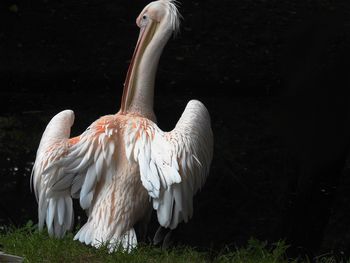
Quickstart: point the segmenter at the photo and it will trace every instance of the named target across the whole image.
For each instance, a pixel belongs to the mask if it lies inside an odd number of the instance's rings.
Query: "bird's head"
[[[127,74],[123,95],[121,108],[122,112],[126,112],[134,97],[136,86],[141,86],[138,83],[143,76],[147,75],[151,76],[155,74],[151,69],[155,69],[164,46],[172,34],[176,34],[179,29],[181,16],[178,11],[175,0],[159,0],[150,3],[145,7],[136,19],[136,24],[140,27],[140,32],[133,56]],[[142,63],[147,65],[148,71],[143,67],[142,73],[139,69]]]
[[[154,27],[161,24],[161,23],[165,25],[165,29],[176,34],[178,32],[180,24],[180,19],[181,15],[179,13],[176,5],[176,1],[172,0],[161,0],[152,2],[145,7],[137,18],[135,23],[140,27],[141,31],[140,34],[145,29]],[[150,31],[154,33],[156,32]]]

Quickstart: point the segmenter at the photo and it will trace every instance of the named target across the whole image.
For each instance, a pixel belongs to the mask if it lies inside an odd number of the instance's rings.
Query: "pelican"
[[[190,100],[174,129],[169,132],[164,132],[157,126],[153,103],[155,76],[159,60],[163,49],[172,34],[178,30],[180,18],[175,2],[171,0],[160,0],[152,2],[146,6],[137,18],[136,22],[140,29],[139,37],[128,70],[121,101],[121,108],[116,114],[104,116],[92,123],[80,136],[70,138],[70,130],[74,120],[74,113],[70,110],[63,111],[54,116],[48,124],[42,136],[37,152],[31,178],[38,204],[38,224],[41,231],[45,223],[51,236],[61,237],[73,227],[73,213],[72,198],[79,199],[80,205],[86,212],[88,217],[87,221],[76,234],[74,239],[97,248],[106,243],[112,251],[117,247],[130,251],[138,245],[134,225],[147,226],[152,210],[156,210],[158,220],[161,227],[174,230],[181,221],[187,222],[193,215],[193,196],[203,185],[209,172],[213,149],[213,139],[209,113],[203,104],[196,100]]]

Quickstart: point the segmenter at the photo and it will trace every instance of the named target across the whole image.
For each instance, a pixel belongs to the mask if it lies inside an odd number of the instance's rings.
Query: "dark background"
[[[346,251],[350,241],[349,219],[350,211],[350,171],[347,163],[349,127],[348,108],[348,59],[349,4],[329,1],[204,0],[182,2],[179,9],[184,18],[179,36],[169,41],[161,58],[155,91],[155,109],[160,127],[165,130],[172,129],[189,99],[199,99],[206,105],[211,115],[215,142],[214,156],[210,175],[204,188],[196,195],[194,217],[188,224],[182,224],[174,235],[177,242],[204,248],[221,248],[225,245],[244,245],[250,237],[271,241],[284,238],[308,251]],[[73,109],[77,118],[71,135],[78,135],[93,121],[103,115],[118,112],[124,79],[138,35],[135,19],[148,1],[74,0],[52,0],[18,1],[1,1],[0,29],[0,225],[21,225],[30,220],[37,221],[37,205],[29,186],[30,172],[41,135],[47,123],[54,114],[64,109]]]

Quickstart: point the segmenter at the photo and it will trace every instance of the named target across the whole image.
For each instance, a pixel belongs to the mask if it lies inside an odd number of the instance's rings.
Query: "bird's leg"
[[[163,250],[169,248],[172,244],[172,230],[160,226],[156,232],[154,237],[153,240],[153,244],[155,245],[159,245],[162,243],[161,247]]]
[[[156,232],[153,239],[153,244],[155,245],[159,245],[163,240],[167,232],[166,228],[165,228],[161,226],[160,225]]]
[[[162,246],[162,250],[165,250],[172,246],[173,242],[173,240],[172,236],[173,230],[168,230],[168,231],[164,238]]]

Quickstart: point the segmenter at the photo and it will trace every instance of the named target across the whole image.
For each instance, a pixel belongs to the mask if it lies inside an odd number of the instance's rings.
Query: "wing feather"
[[[72,229],[74,216],[73,209],[72,198],[80,198],[80,204],[83,209],[88,209],[92,204],[95,192],[95,188],[102,176],[109,176],[113,175],[113,171],[109,171],[116,168],[113,164],[113,159],[116,148],[116,131],[114,115],[107,116],[103,117],[95,122],[81,135],[77,138],[69,139],[70,133],[70,127],[73,125],[74,113],[68,110],[60,113],[54,116],[47,126],[40,143],[32,173],[32,182],[38,202],[39,222],[39,229],[42,229],[46,221],[49,234],[62,237],[66,231]]]
[[[58,221],[59,225],[63,225],[64,224],[65,212],[66,209],[65,204],[65,199],[62,198],[58,200],[57,207],[58,217]]]
[[[202,103],[193,99],[187,104],[186,108],[174,129],[169,132],[164,132],[159,129],[156,124],[147,119],[132,120],[124,134],[124,139],[126,147],[126,155],[130,162],[135,162],[139,163],[141,182],[153,199],[153,206],[157,211],[158,220],[161,225],[165,227],[174,228],[182,221],[186,222],[193,215],[193,196],[203,185],[209,172],[213,151],[213,136],[210,123],[210,117],[208,111]]]
[[[39,229],[43,229],[45,220],[48,227],[49,233],[60,237],[68,230],[71,228],[72,224],[69,220],[67,225],[64,222],[66,217],[72,218],[73,211],[71,202],[67,201],[68,208],[66,204],[65,199],[69,197],[63,186],[70,179],[69,175],[67,178],[63,177],[61,170],[56,167],[51,167],[53,163],[63,157],[67,152],[69,147],[69,143],[68,139],[70,135],[70,129],[74,120],[74,113],[70,110],[66,110],[59,113],[53,117],[47,126],[44,132],[40,142],[32,172],[31,181],[38,203]],[[56,184],[59,194],[54,194],[49,191],[53,184],[53,182],[50,177],[50,174],[54,174],[57,179],[57,184]]]

